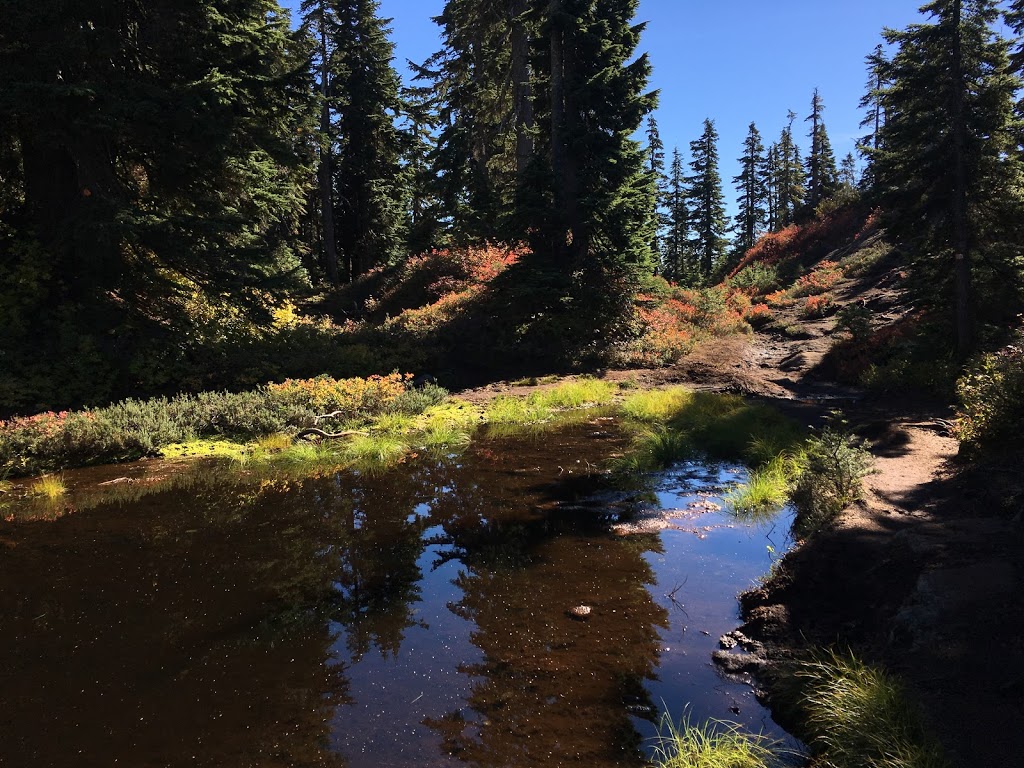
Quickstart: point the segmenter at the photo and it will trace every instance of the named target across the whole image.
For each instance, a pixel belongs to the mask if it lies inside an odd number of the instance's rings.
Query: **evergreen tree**
[[[795,221],[804,201],[806,192],[804,170],[799,148],[793,137],[793,124],[797,115],[790,110],[787,125],[782,132],[777,147],[777,172],[776,176],[777,192],[777,228],[784,228]]]
[[[781,170],[780,153],[779,143],[771,144],[766,154],[765,177],[767,192],[767,226],[769,231],[775,232],[782,228]]]
[[[984,285],[987,311],[1018,305],[1018,297],[1007,298],[1006,289],[1019,289],[1020,158],[1013,150],[1020,132],[1012,106],[1021,82],[1008,72],[1008,44],[993,33],[992,26],[999,14],[995,0],[935,0],[921,9],[931,17],[929,23],[913,24],[903,31],[887,30],[886,40],[899,47],[886,71],[891,84],[881,96],[887,117],[873,164],[877,189],[891,216],[891,230],[912,246],[922,302],[941,308],[952,307],[957,351],[964,356],[973,348],[977,307],[973,293],[979,281]]]
[[[303,0],[301,8],[304,29],[311,39],[314,52],[311,62],[316,77],[319,102],[317,189],[316,209],[319,215],[316,234],[320,245],[320,263],[330,283],[337,286],[340,282],[340,276],[334,208],[335,204],[333,172],[336,132],[332,116],[334,105],[334,84],[337,62],[334,40],[338,33],[338,22],[330,0]]]
[[[756,125],[752,122],[748,128],[748,134],[744,141],[743,153],[738,160],[740,172],[733,180],[739,193],[737,214],[734,227],[736,234],[734,246],[738,254],[742,254],[751,248],[767,223],[769,194],[766,182],[766,170],[767,160],[763,143]]]
[[[666,225],[666,216],[663,210],[666,183],[665,170],[665,150],[655,118],[651,115],[647,120],[648,158],[648,170],[652,177],[656,192],[654,202],[653,217],[655,224],[654,236],[651,247],[656,264],[661,264],[664,257],[662,237],[662,232]]]
[[[1013,72],[1019,76],[1024,76],[1024,0],[1011,0],[1005,16],[1008,24],[1017,36],[1016,46],[1011,56],[1011,67]],[[1024,94],[1017,103],[1018,114],[1024,118]],[[1018,141],[1024,149],[1024,136]]]
[[[808,215],[812,215],[820,202],[832,196],[838,187],[836,162],[822,115],[824,108],[824,103],[817,88],[812,96],[812,112],[805,120],[813,125],[809,135],[811,142],[811,150],[806,160],[807,182],[805,205]]]
[[[404,173],[401,163],[402,141],[395,121],[399,107],[399,78],[392,65],[393,45],[389,39],[388,21],[378,17],[378,0],[335,0],[337,29],[334,41],[337,76],[334,85],[337,113],[337,165],[334,183],[336,194],[337,236],[344,277],[353,280],[375,266],[391,263],[403,253],[405,240]]]
[[[431,87],[413,86],[402,90],[402,112],[404,124],[402,133],[403,145],[402,161],[404,166],[407,185],[407,250],[414,254],[423,252],[438,244],[438,223],[441,217],[440,202],[437,193],[438,181],[433,163],[439,120],[437,98]]]
[[[532,110],[527,42],[534,31],[527,14],[514,12],[524,7],[523,0],[447,0],[441,15],[433,19],[441,29],[443,48],[419,68],[418,79],[431,81],[439,102],[440,127],[434,161],[442,219],[455,240],[482,240],[493,237],[503,218],[512,213],[525,155],[532,154]],[[514,63],[509,38],[514,37],[516,58]]]
[[[304,49],[275,0],[154,0],[145,4],[100,0],[86,4],[15,4],[5,18],[4,42],[0,47],[0,123],[13,134],[23,199],[15,212],[20,232],[33,234],[37,247],[3,251],[9,269],[41,270],[39,306],[80,306],[76,327],[124,322],[126,313],[143,325],[169,308],[161,302],[176,295],[184,282],[219,298],[230,289],[236,298],[297,266],[292,236],[305,201],[309,162],[303,142],[313,116]]]
[[[839,183],[841,187],[845,187],[851,190],[855,190],[859,185],[859,177],[857,167],[857,161],[852,152],[846,155],[841,162],[838,177]]]
[[[691,157],[690,168],[692,172],[687,179],[687,194],[690,211],[690,222],[693,233],[691,243],[701,279],[707,282],[724,257],[727,243],[726,232],[727,221],[721,179],[719,171],[718,134],[713,121],[705,118],[702,136],[690,144]]]
[[[535,251],[549,255],[566,271],[582,268],[613,273],[652,270],[653,211],[655,191],[641,146],[631,137],[655,105],[655,95],[646,91],[651,68],[646,54],[633,59],[644,25],[632,23],[639,0],[537,0],[535,8],[544,22],[535,60],[538,81],[546,84],[546,90],[537,93],[538,151],[533,177],[542,197],[534,197],[528,216],[542,225],[536,229]]]
[[[867,161],[867,167],[864,172],[865,184],[870,186],[873,175],[873,153],[880,149],[880,141],[885,121],[885,112],[883,96],[888,85],[887,78],[888,61],[880,43],[867,58],[868,79],[864,95],[861,99],[858,106],[866,112],[860,124],[860,128],[868,128],[870,132],[859,140],[857,148]]]
[[[664,253],[661,271],[667,279],[678,282],[683,282],[689,274],[689,217],[688,213],[686,183],[683,170],[683,163],[679,148],[674,148],[667,185],[665,202],[667,225],[664,243]]]

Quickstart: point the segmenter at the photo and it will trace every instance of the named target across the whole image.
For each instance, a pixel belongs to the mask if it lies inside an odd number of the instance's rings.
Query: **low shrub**
[[[773,266],[756,262],[743,268],[727,280],[729,286],[750,296],[763,296],[777,287],[778,281],[778,270]]]
[[[981,356],[957,382],[956,389],[960,404],[956,435],[964,442],[979,448],[996,446],[1019,439],[1024,430],[1024,338],[997,352]]]
[[[808,440],[800,460],[802,467],[791,496],[798,512],[793,524],[794,533],[802,539],[812,535],[830,523],[848,505],[862,497],[864,478],[872,472],[872,457],[863,443],[859,443],[848,433],[840,429],[828,427]]]
[[[340,380],[324,377],[308,380],[290,380],[239,393],[213,392],[147,400],[125,400],[108,407],[82,412],[52,412],[0,422],[0,472],[23,475],[100,463],[114,463],[156,454],[162,447],[189,443],[201,437],[226,436],[250,439],[312,425],[320,414],[337,411],[336,421],[373,416],[395,406],[409,414],[436,401],[440,393],[431,390],[417,397],[407,396],[407,375],[395,374],[383,377]]]
[[[807,297],[801,310],[801,315],[807,319],[815,319],[825,317],[832,309],[834,304],[831,294],[818,294]]]

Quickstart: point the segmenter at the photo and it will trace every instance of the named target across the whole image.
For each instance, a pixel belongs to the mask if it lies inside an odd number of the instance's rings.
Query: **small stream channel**
[[[719,636],[737,625],[736,595],[770,567],[771,549],[784,550],[789,513],[765,522],[740,522],[721,510],[723,489],[744,477],[740,466],[678,465],[629,495],[604,489],[600,468],[625,442],[608,420],[597,419],[534,437],[480,439],[458,456],[413,459],[381,474],[329,473],[313,480],[229,469],[215,463],[178,468],[157,462],[66,473],[72,492],[50,520],[26,521],[32,510],[9,508],[0,528],[0,766],[337,766],[626,767],[643,765],[662,710],[697,723],[717,717],[787,741],[743,681],[726,679],[710,663]],[[623,523],[638,506],[667,511],[659,531],[624,535]]]

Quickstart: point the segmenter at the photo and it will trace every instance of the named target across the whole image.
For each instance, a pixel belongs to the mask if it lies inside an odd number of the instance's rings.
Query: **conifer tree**
[[[664,245],[664,253],[661,271],[667,279],[681,283],[687,278],[689,271],[689,218],[687,204],[687,195],[682,156],[678,148],[674,148],[667,184],[665,203],[667,224]]]
[[[537,93],[538,155],[542,167],[535,167],[534,178],[547,197],[534,198],[530,215],[539,226],[534,250],[549,254],[563,270],[586,269],[616,273],[652,270],[653,211],[655,191],[642,147],[631,137],[655,104],[655,95],[646,91],[651,68],[646,54],[634,57],[644,25],[632,23],[639,0],[537,0],[534,7],[544,22],[536,60],[537,80],[546,84],[545,91]]]
[[[655,196],[653,213],[654,227],[654,235],[651,246],[653,256],[656,264],[661,264],[664,257],[662,237],[662,232],[666,224],[666,216],[663,210],[666,183],[665,170],[665,148],[654,116],[650,115],[647,120],[648,158],[648,170],[652,177],[655,188]]]
[[[781,174],[780,151],[779,144],[776,142],[771,144],[766,154],[765,171],[765,178],[767,190],[767,226],[769,231],[775,232],[782,228]]]
[[[334,52],[338,21],[330,0],[304,0],[300,7],[304,27],[312,40],[314,52],[311,63],[316,75],[319,106],[317,183],[318,187],[317,210],[319,214],[318,238],[320,245],[322,266],[329,282],[334,285],[340,284],[340,277],[334,207],[335,203],[333,170],[336,135],[332,116],[333,104],[335,100],[333,84],[337,62]]]
[[[531,155],[532,127],[531,79],[526,44],[534,32],[528,14],[514,12],[523,8],[522,0],[447,0],[441,15],[433,19],[441,29],[443,48],[418,69],[418,79],[430,81],[439,100],[440,127],[434,159],[442,217],[451,237],[460,240],[483,240],[494,236],[500,220],[511,213],[527,153]],[[515,68],[509,39],[515,44]]]
[[[738,253],[742,254],[751,248],[767,223],[768,215],[767,205],[769,196],[766,180],[766,168],[767,160],[763,143],[756,125],[752,121],[748,128],[748,134],[744,141],[743,153],[739,159],[740,172],[733,180],[739,193],[737,214],[734,227],[736,234],[734,246]]]
[[[15,4],[5,18],[5,40],[18,43],[0,46],[0,124],[12,127],[21,164],[23,232],[31,232],[46,255],[46,270],[53,278],[46,303],[106,308],[115,314],[137,310],[139,322],[149,322],[160,299],[177,293],[182,277],[218,297],[231,287],[235,296],[297,265],[291,237],[306,199],[309,157],[300,138],[309,131],[313,114],[303,48],[275,0],[155,0],[143,4],[98,0],[85,4]]]
[[[903,31],[886,30],[886,40],[899,47],[886,71],[891,84],[881,97],[887,117],[873,164],[877,190],[891,214],[891,230],[914,247],[916,273],[921,285],[920,300],[939,308],[951,308],[957,351],[966,356],[974,346],[977,306],[973,295],[979,281],[985,286],[987,312],[1016,305],[1017,297],[1007,299],[1007,289],[1020,289],[1020,274],[1012,260],[1019,259],[1020,159],[1014,151],[1019,129],[1012,105],[1021,82],[1008,72],[1008,44],[994,34],[992,26],[999,14],[995,0],[935,0],[922,8],[930,22],[911,25]]]
[[[701,280],[708,281],[724,257],[727,243],[726,232],[727,221],[721,179],[719,171],[718,134],[713,121],[705,118],[702,136],[690,144],[691,160],[690,164],[691,174],[687,179],[687,194],[690,211],[690,223],[693,234],[691,244]]]
[[[778,189],[777,196],[778,203],[777,210],[778,228],[783,228],[794,222],[804,202],[806,193],[804,169],[799,148],[793,137],[793,124],[797,115],[790,110],[787,125],[782,131],[778,144],[777,157],[778,167],[776,179]]]
[[[840,186],[845,187],[851,190],[856,190],[859,184],[857,165],[857,160],[851,151],[845,156],[841,162],[838,177]]]
[[[438,182],[433,161],[439,122],[437,98],[432,87],[416,85],[402,89],[402,103],[403,129],[401,133],[403,144],[402,161],[405,171],[407,206],[407,250],[414,255],[423,252],[438,244],[438,224],[441,217],[440,204],[437,194]]]
[[[351,281],[375,266],[390,263],[403,252],[405,234],[404,171],[401,164],[402,142],[395,120],[399,109],[399,78],[392,65],[393,45],[389,38],[388,21],[378,17],[379,0],[335,0],[337,27],[334,41],[337,75],[334,82],[337,114],[337,158],[334,185],[336,192],[337,237],[344,276]]]
[[[812,215],[818,204],[834,194],[838,185],[836,162],[822,114],[824,110],[824,102],[816,88],[812,98],[812,112],[805,120],[813,125],[809,135],[811,142],[811,150],[806,160],[807,186],[804,205],[808,215]]]

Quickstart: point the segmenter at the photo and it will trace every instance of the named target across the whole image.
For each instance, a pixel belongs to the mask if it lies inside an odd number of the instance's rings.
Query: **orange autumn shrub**
[[[744,314],[744,320],[750,325],[755,328],[763,327],[772,321],[773,317],[773,313],[770,307],[765,304],[755,304],[748,308]]]
[[[833,298],[829,293],[808,296],[801,310],[801,314],[806,318],[810,319],[823,317],[833,308]]]

